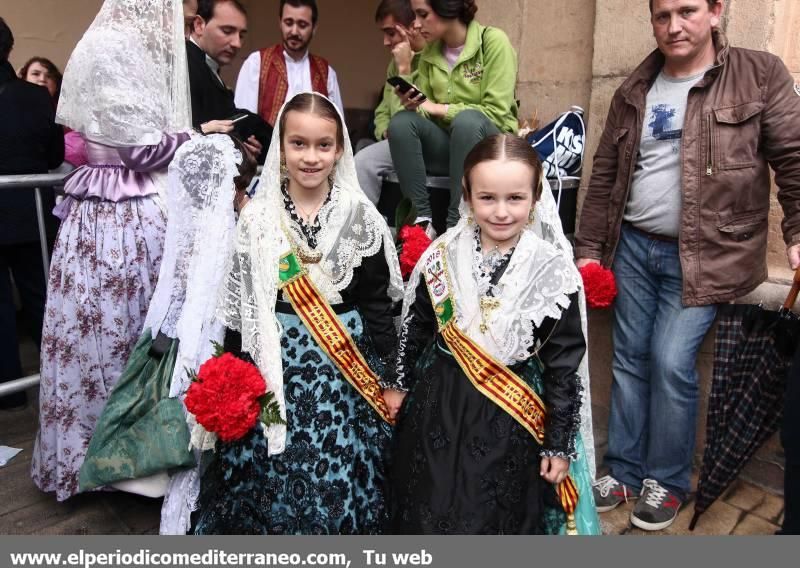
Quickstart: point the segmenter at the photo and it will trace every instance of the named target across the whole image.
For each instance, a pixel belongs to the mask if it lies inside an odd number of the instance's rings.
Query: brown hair
[[[532,189],[533,195],[533,203],[537,202],[542,192],[542,164],[536,152],[524,139],[512,134],[507,133],[493,135],[484,139],[473,147],[465,159],[463,185],[464,199],[468,201],[472,192],[470,176],[473,169],[482,162],[498,160],[503,161],[517,161],[526,164],[533,170],[534,178]]]
[[[478,9],[476,2],[473,0],[425,0],[435,14],[444,19],[457,19],[467,26],[473,20]]]
[[[319,14],[316,0],[281,0],[279,6],[279,19],[282,18],[284,6],[287,4],[295,8],[308,7],[312,10],[312,26],[316,26]]]
[[[232,134],[227,134],[232,140],[236,149],[241,153],[242,157],[241,163],[237,164],[238,175],[234,177],[234,184],[237,190],[244,190],[248,188],[257,171],[257,165],[256,158],[252,156],[238,137]]]
[[[720,1],[718,0],[707,0],[708,6],[709,4],[709,9],[711,9]],[[653,9],[653,0],[649,0],[649,7],[651,15],[652,15]]]
[[[231,3],[237,11],[246,16],[247,16],[247,10],[240,0],[198,0],[197,14],[196,15],[201,17],[206,24],[212,20],[215,14],[215,9],[217,5],[225,3]]]
[[[335,106],[326,98],[316,93],[299,93],[292,98],[285,106],[282,113],[279,124],[280,139],[282,146],[285,127],[286,119],[290,111],[294,111],[312,114],[318,117],[334,121],[337,127],[337,133],[336,137],[338,149],[344,149],[344,130],[341,118]]]
[[[57,101],[60,95],[61,86],[63,78],[62,74],[56,65],[48,59],[43,57],[35,56],[28,60],[21,68],[18,75],[22,80],[27,80],[27,76],[30,66],[35,63],[38,63],[47,69],[48,72],[54,80],[56,84],[56,91],[53,99]]]
[[[410,27],[416,18],[410,4],[410,0],[381,0],[376,10],[375,17],[375,21],[379,23],[387,17],[392,16],[397,22],[406,27]]]

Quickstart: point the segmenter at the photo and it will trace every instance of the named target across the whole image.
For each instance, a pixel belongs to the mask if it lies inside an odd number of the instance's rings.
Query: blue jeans
[[[626,224],[623,228],[613,267],[618,287],[613,332],[613,377],[608,446],[605,462],[614,477],[638,492],[644,479],[654,479],[683,500],[689,491],[696,426],[698,379],[695,360],[701,343],[716,315],[717,306],[687,307],[682,306],[682,274],[677,243],[656,240]]]

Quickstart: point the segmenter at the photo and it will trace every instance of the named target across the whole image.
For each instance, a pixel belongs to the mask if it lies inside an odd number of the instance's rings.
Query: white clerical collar
[[[284,57],[287,65],[292,63],[299,64],[304,62],[308,59],[309,51],[310,50],[306,50],[301,58],[297,60],[290,56],[287,50],[284,47]]]

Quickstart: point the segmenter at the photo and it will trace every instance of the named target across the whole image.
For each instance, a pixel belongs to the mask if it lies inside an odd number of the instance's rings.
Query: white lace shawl
[[[469,218],[466,204],[462,201],[460,222],[435,241],[417,264],[406,287],[401,321],[405,321],[416,294],[416,288],[421,276],[421,268],[435,245],[444,244],[459,327],[493,356],[507,365],[526,360],[534,343],[534,328],[539,326],[545,317],[559,318],[562,310],[570,305],[568,295],[578,291],[582,329],[588,343],[585,297],[581,277],[574,264],[572,248],[563,231],[549,184],[544,178],[542,195],[535,206],[535,222],[524,231],[507,267],[498,284],[500,302],[488,321],[488,331],[485,335],[479,329],[481,318],[477,280],[473,269],[475,244],[474,237],[475,224]],[[580,428],[587,460],[594,476],[594,451],[588,366],[588,356],[584,355],[578,370],[583,389]]]
[[[150,329],[154,338],[160,331],[170,337],[180,339],[171,382],[170,397],[183,397],[190,383],[186,369],[196,369],[213,354],[212,341],[222,342],[225,328],[216,316],[217,299],[223,284],[226,264],[233,250],[235,231],[233,206],[234,182],[242,156],[228,136],[216,134],[203,137],[194,137],[178,149],[168,169],[167,205],[169,214],[163,256],[157,285],[150,304],[144,327]],[[199,479],[197,467],[171,475],[162,510],[161,533],[166,534],[183,534],[189,529],[189,519],[198,495]],[[191,415],[187,415],[191,429],[194,424]]]
[[[275,304],[278,297],[278,260],[291,246],[283,227],[291,234],[294,242],[305,242],[299,229],[285,212],[280,186],[280,132],[275,128],[256,197],[243,211],[237,227],[237,242],[220,305],[221,318],[227,326],[242,333],[242,347],[255,361],[280,407],[282,417],[286,417],[280,340],[282,331],[275,314]],[[317,248],[322,254],[321,262],[307,266],[310,278],[330,304],[342,303],[341,293],[352,280],[354,270],[360,266],[363,259],[378,253],[382,245],[390,272],[389,295],[394,301],[402,298],[402,279],[392,236],[384,220],[361,190],[357,180],[353,156],[346,128],[344,134],[345,145],[344,152],[336,164],[331,198],[318,214],[321,226]],[[270,455],[284,452],[286,440],[286,426],[274,425],[265,430]]]
[[[162,134],[184,131],[191,127],[191,111],[187,62],[183,26],[183,10],[181,0],[105,0],[97,16],[75,48],[66,66],[58,105],[56,121],[82,133],[90,140],[113,146],[155,145],[161,141]]]

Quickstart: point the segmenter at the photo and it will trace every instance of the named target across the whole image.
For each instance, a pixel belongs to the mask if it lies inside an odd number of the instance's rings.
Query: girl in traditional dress
[[[411,277],[404,302],[396,373],[391,389],[383,393],[392,413],[400,408],[391,458],[392,524],[393,533],[456,533],[533,534],[566,531],[587,534],[600,532],[590,490],[591,479],[579,426],[588,416],[586,383],[581,379],[586,348],[581,313],[581,281],[560,225],[549,188],[543,190],[541,163],[528,144],[514,135],[498,134],[479,142],[468,155],[464,168],[464,200],[460,222],[424,252]]]
[[[87,140],[88,164],[75,171],[65,184],[66,198],[55,212],[63,219],[51,261],[41,349],[40,424],[32,458],[32,479],[42,491],[55,491],[59,501],[78,493],[79,471],[97,420],[139,336],[159,272],[166,219],[158,193],[162,185],[157,173],[168,166],[177,148],[188,139],[191,127],[188,77],[182,21],[182,3],[177,0],[106,0],[91,26],[75,48],[65,71],[56,121],[77,131]],[[205,132],[231,130],[229,122],[202,125]]]
[[[392,238],[386,223],[358,186],[349,140],[340,114],[328,99],[316,93],[300,93],[283,105],[256,196],[244,209],[237,226],[238,240],[223,308],[229,331],[225,348],[253,359],[278,403],[287,425],[257,426],[238,441],[223,443],[193,431],[193,440],[203,448],[215,448],[203,475],[193,531],[198,534],[334,534],[383,532],[386,520],[384,456],[392,432],[378,380],[393,357],[396,338],[391,306],[402,296],[402,281]]]

